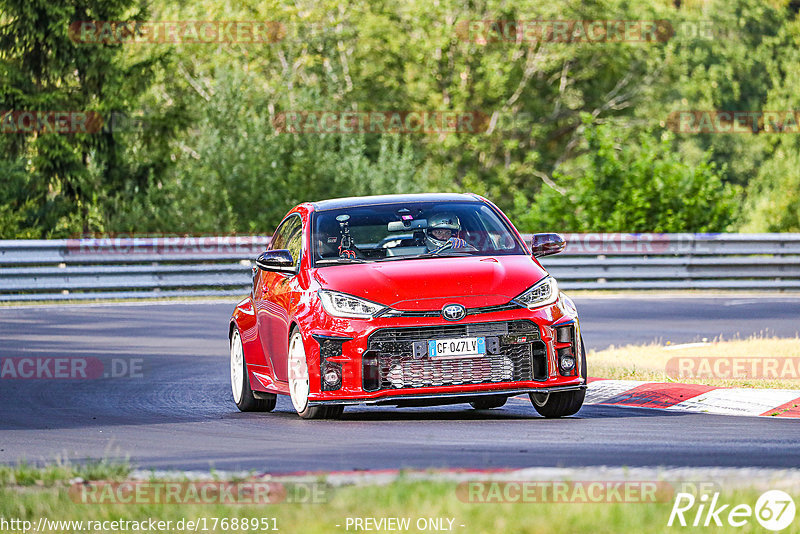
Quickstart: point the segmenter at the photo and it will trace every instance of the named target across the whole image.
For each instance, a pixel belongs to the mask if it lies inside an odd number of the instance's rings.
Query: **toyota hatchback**
[[[510,396],[528,394],[535,409],[547,418],[576,414],[584,401],[587,371],[576,306],[535,258],[562,251],[566,242],[557,234],[535,234],[530,249],[505,215],[490,201],[472,194],[423,194],[350,198],[304,203],[291,210],[277,228],[266,251],[255,260],[251,295],[237,304],[229,324],[231,382],[234,401],[241,411],[272,411],[278,394],[289,395],[295,410],[303,418],[338,418],[346,405],[364,404],[410,406],[467,403],[480,410],[502,407]]]

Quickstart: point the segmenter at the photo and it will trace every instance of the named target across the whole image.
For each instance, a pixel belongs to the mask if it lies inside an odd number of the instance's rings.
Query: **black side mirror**
[[[264,252],[257,257],[255,261],[257,267],[262,270],[266,271],[288,273],[295,273],[294,261],[290,251],[285,249],[277,249],[275,250],[269,250]]]
[[[532,253],[533,257],[540,257],[559,253],[563,251],[566,245],[566,241],[560,234],[552,233],[540,233],[533,235],[532,248]]]

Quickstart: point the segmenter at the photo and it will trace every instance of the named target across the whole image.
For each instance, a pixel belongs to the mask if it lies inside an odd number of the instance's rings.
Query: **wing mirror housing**
[[[532,253],[533,257],[539,257],[557,254],[563,251],[566,245],[564,237],[556,233],[539,233],[533,235],[532,246]]]
[[[277,272],[293,274],[295,273],[294,261],[290,251],[285,249],[277,249],[265,251],[256,258],[255,263],[258,268],[264,271]]]

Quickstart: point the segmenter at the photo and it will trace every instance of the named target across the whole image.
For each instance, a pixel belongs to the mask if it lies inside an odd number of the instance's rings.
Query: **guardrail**
[[[115,238],[50,240],[0,240],[0,301],[17,301],[184,296],[246,295],[251,282],[251,260],[265,248],[269,241],[268,236],[231,236],[222,237]],[[800,290],[800,234],[565,234],[568,244],[563,254],[542,258],[542,264],[557,278],[564,289],[751,289]]]

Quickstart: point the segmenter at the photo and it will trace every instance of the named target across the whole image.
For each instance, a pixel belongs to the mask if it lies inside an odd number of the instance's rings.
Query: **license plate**
[[[485,337],[473,337],[469,338],[463,338],[430,340],[428,342],[428,355],[432,358],[472,356],[486,355],[486,344]]]

